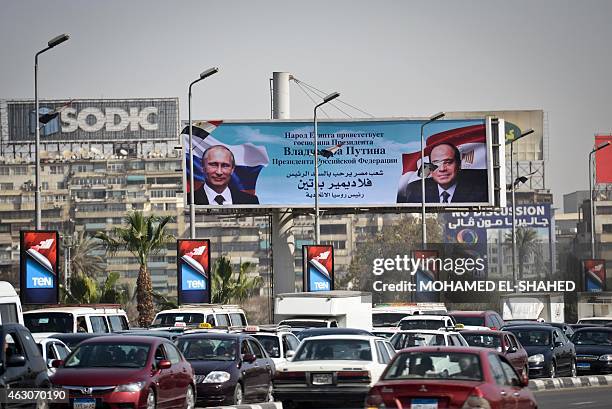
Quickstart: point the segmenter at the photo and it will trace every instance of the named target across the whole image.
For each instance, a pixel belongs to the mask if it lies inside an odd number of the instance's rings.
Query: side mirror
[[[512,346],[510,346],[509,348],[508,346],[507,353],[513,353],[517,352],[517,348]]]
[[[25,366],[26,364],[26,360],[25,356],[21,355],[12,355],[7,361],[6,363],[7,367],[18,367]]]
[[[243,361],[250,363],[251,363],[255,362],[256,358],[257,357],[253,354],[244,354],[242,357]]]
[[[51,367],[56,368],[58,368],[63,365],[64,361],[59,359],[56,359],[51,361]]]
[[[289,359],[295,356],[295,351],[293,350],[287,350],[285,354],[286,358]]]
[[[167,369],[171,368],[172,365],[170,361],[165,359],[163,360],[159,361],[158,365],[158,369]]]

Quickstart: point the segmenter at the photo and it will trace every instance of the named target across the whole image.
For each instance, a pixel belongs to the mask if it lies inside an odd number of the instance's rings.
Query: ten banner
[[[583,268],[585,280],[585,292],[600,292],[605,291],[606,287],[605,283],[606,281],[606,261],[603,259],[585,259],[583,262]]]
[[[25,230],[20,232],[20,295],[22,303],[27,304],[51,304],[58,303],[59,299],[59,282],[60,278],[58,269],[59,251],[59,233],[56,231],[49,231],[45,230],[31,231]]]
[[[206,239],[192,240],[182,240],[177,240],[178,303],[211,303],[210,257],[210,240]]]
[[[303,245],[303,258],[304,262],[303,269],[303,283],[304,292],[329,291],[334,290],[334,272],[333,247],[328,245]]]

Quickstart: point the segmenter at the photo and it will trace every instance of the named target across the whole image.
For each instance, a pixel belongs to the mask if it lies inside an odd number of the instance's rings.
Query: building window
[[[346,234],[347,228],[346,230],[346,225],[342,224],[324,224],[320,226],[321,232],[321,234],[328,234],[326,235],[335,234]]]
[[[603,224],[602,227],[602,232],[605,234],[611,234],[612,232],[612,224]]]

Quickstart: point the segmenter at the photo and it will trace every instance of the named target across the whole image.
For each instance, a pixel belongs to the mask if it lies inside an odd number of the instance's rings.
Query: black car
[[[356,335],[373,336],[373,334],[368,331],[362,329],[350,328],[346,328],[337,327],[333,328],[313,328],[305,329],[296,334],[297,338],[301,341],[307,338],[316,336],[329,335]]]
[[[242,333],[225,333],[204,332],[184,335],[178,339],[178,348],[189,362],[194,370],[196,382],[198,406],[240,405],[246,401],[257,402],[272,400],[272,379],[275,373],[274,363],[259,342],[252,336]]]
[[[27,328],[19,324],[8,324],[0,325],[0,389],[11,388],[47,388],[51,386],[47,373],[47,366],[31,334]]]
[[[180,333],[168,331],[150,330],[139,328],[141,329],[133,329],[127,330],[115,331],[114,334],[117,334],[131,336],[135,335],[136,336],[152,336],[164,338],[174,342],[176,341],[181,334]]]
[[[575,331],[569,324],[563,323],[547,323],[552,326],[553,326],[562,330],[568,339],[571,339]]]
[[[591,327],[577,330],[573,335],[572,340],[576,348],[577,360],[577,369],[579,373],[587,373],[612,374],[612,328],[604,327]]]
[[[531,325],[511,326],[506,326],[505,330],[513,333],[524,347],[528,354],[529,374],[529,378],[544,377],[549,377],[553,378],[561,375],[576,376],[576,354],[574,345],[565,335],[562,330],[553,326],[545,324],[537,325],[532,323]]]
[[[58,333],[50,336],[50,338],[58,339],[68,346],[72,350],[74,350],[76,346],[85,340],[95,337],[113,335],[108,333]]]

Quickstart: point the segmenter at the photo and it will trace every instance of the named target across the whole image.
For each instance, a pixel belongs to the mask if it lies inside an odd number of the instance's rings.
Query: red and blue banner
[[[333,247],[329,245],[306,245],[302,247],[304,264],[303,269],[303,276],[304,292],[330,291],[334,289],[334,272]]]
[[[585,280],[585,292],[600,292],[605,291],[606,285],[605,286],[606,276],[606,261],[603,259],[585,259],[583,262],[583,268]]]
[[[22,303],[27,304],[51,304],[58,303],[59,299],[59,273],[58,269],[59,251],[59,233],[56,231],[47,231],[40,230],[36,231],[20,231],[20,295]]]
[[[178,300],[179,304],[184,303],[211,303],[210,256],[210,240],[206,239],[196,239],[194,240],[177,240]]]

